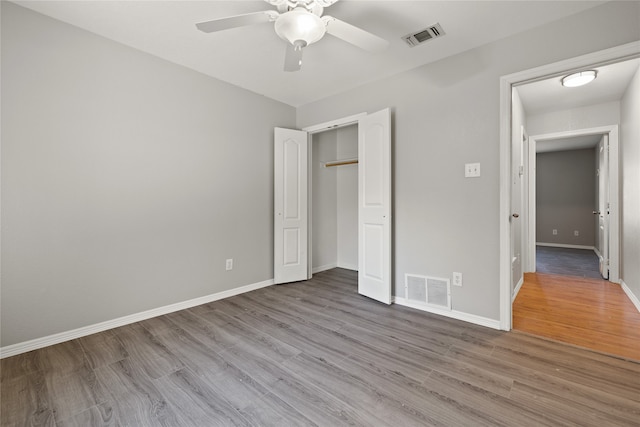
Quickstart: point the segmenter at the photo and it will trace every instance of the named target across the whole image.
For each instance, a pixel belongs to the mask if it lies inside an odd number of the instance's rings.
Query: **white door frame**
[[[511,200],[510,188],[511,178],[511,130],[512,108],[511,98],[513,86],[561,75],[588,67],[592,67],[639,57],[640,47],[640,41],[619,46],[519,72],[501,77],[500,82],[500,203],[499,211],[500,249],[499,275],[500,281],[500,329],[510,331],[512,323],[511,288],[510,230]]]
[[[529,206],[528,215],[531,220],[528,224],[527,239],[528,256],[526,272],[535,272],[536,261],[535,256],[536,236],[536,147],[538,142],[542,141],[581,136],[596,135],[609,135],[609,172],[610,206],[609,227],[610,245],[609,256],[610,262],[609,281],[619,283],[620,260],[619,253],[620,227],[620,208],[619,200],[620,196],[619,175],[619,125],[612,125],[599,127],[537,135],[529,137],[529,179],[528,194]]]

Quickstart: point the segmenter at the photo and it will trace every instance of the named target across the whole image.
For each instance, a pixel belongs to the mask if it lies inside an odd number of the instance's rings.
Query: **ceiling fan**
[[[264,0],[278,9],[233,16],[199,23],[195,26],[201,31],[208,33],[239,27],[269,22],[274,22],[275,31],[279,37],[288,42],[285,56],[284,71],[297,71],[301,69],[303,48],[320,40],[326,32],[332,35],[367,51],[376,52],[384,49],[388,45],[387,41],[373,34],[331,16],[322,16],[325,7],[330,6],[339,0]]]

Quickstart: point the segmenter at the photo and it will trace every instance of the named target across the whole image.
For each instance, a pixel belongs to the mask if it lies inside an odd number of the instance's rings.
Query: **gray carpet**
[[[536,272],[542,273],[593,278],[600,279],[602,278],[599,271],[599,264],[597,255],[592,250],[536,246]]]

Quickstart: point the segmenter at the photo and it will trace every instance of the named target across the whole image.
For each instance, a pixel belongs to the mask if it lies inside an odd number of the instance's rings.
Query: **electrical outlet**
[[[557,235],[558,234],[558,230],[557,229],[553,229],[552,232],[553,235]]]
[[[465,177],[480,177],[480,163],[467,163],[469,164],[465,164]]]
[[[453,285],[456,286],[462,286],[462,273],[458,272],[454,272],[453,275]]]
[[[233,259],[228,259],[227,258],[225,267],[227,271],[233,269]]]
[[[579,236],[579,230],[574,230],[574,236],[577,236],[575,237]]]

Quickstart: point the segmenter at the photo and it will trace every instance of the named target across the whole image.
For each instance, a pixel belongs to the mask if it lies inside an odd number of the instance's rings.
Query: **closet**
[[[372,113],[362,113],[298,130],[275,127],[274,135],[274,284],[290,283],[309,279],[313,272],[336,267],[350,268],[358,271],[358,293],[386,304],[391,304],[391,244],[392,240],[391,217],[391,112],[388,108]]]
[[[337,267],[353,270],[358,270],[358,125],[353,125],[329,130],[312,135],[311,150],[312,167],[311,176],[311,254],[312,272],[315,273]]]

